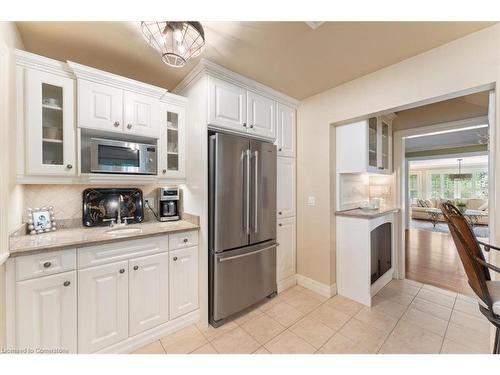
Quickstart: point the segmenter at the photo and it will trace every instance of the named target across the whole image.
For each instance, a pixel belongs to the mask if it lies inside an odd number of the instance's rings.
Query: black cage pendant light
[[[205,37],[203,28],[200,22],[182,21],[143,21],[141,24],[142,33],[148,44],[159,52],[164,63],[173,67],[184,67],[189,59],[198,56],[201,52],[205,44]]]

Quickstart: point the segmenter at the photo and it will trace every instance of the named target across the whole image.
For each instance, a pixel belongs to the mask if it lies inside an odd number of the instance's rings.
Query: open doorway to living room
[[[406,189],[405,248],[405,277],[417,281],[464,294],[472,294],[461,262],[440,207],[442,202],[451,202],[464,214],[477,237],[488,242],[489,234],[489,158],[488,142],[489,138],[488,111],[488,93],[480,93],[465,97],[453,99],[453,103],[444,102],[400,112],[398,116],[401,121],[413,121],[424,118],[436,127],[426,126],[431,131],[404,138],[404,144],[406,167]],[[447,117],[451,117],[451,121],[439,121]],[[475,112],[472,116],[467,113],[471,111]]]

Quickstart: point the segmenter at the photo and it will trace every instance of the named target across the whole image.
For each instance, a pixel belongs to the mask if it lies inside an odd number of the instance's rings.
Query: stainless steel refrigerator
[[[209,138],[209,288],[209,320],[212,325],[217,326],[223,324],[225,319],[267,297],[275,294],[277,290],[276,271],[276,147],[270,143],[222,133],[210,133]]]

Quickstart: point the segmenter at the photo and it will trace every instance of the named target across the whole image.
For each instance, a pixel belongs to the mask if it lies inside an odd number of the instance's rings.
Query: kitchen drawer
[[[168,251],[168,235],[154,236],[149,238],[145,238],[132,240],[127,240],[100,245],[87,247],[78,249],[78,267],[79,269],[139,257]]]
[[[18,281],[54,274],[68,271],[76,269],[76,252],[74,248],[69,250],[46,252],[32,255],[20,256],[15,259],[16,270],[16,280]]]
[[[185,248],[197,245],[198,243],[198,230],[188,231],[169,235],[169,250],[173,250]]]

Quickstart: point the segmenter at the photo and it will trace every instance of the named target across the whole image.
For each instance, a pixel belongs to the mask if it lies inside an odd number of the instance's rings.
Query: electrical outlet
[[[154,203],[154,198],[148,197],[146,198],[144,198],[144,202],[145,206],[149,206],[152,210],[153,209],[155,208]]]

